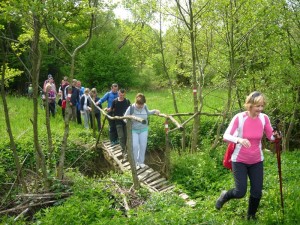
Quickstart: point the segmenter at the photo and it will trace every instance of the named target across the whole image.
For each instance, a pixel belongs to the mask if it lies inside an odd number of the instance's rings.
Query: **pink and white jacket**
[[[273,134],[273,130],[268,116],[264,113],[260,113],[258,117],[254,118],[249,117],[247,112],[242,112],[235,115],[231,121],[223,136],[225,142],[226,141],[237,143],[234,151],[231,158],[232,162],[239,162],[247,164],[254,164],[260,162],[264,160],[262,149],[262,145],[261,140],[264,134],[270,140],[275,140]],[[248,139],[252,145],[248,148],[246,148],[237,142],[238,138]]]

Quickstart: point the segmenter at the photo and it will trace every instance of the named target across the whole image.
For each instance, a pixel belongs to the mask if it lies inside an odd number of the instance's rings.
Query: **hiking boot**
[[[143,168],[147,165],[144,164],[140,164],[140,168]]]
[[[220,210],[226,201],[225,196],[227,192],[228,191],[223,190],[221,193],[219,198],[217,199],[216,204],[215,206],[217,210]]]
[[[136,166],[136,170],[139,170],[140,168],[140,166],[137,162]]]
[[[258,207],[259,207],[260,199],[261,198],[255,198],[250,196],[249,199],[249,203],[247,216],[247,220],[257,220],[256,215],[255,217]]]

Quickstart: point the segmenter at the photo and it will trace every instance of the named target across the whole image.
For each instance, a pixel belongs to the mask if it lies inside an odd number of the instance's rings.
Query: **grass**
[[[25,133],[32,133],[32,125],[29,119],[32,119],[33,111],[33,105],[32,100],[25,97],[13,96],[7,96],[7,100],[9,109],[10,121],[12,125],[12,130],[13,134],[17,139],[22,137]],[[143,92],[145,95],[149,109],[158,109],[165,114],[171,114],[175,112],[173,105],[173,99],[169,90],[158,90],[160,91]],[[179,113],[188,113],[193,112],[192,91],[188,89],[179,89],[175,91]],[[206,96],[204,101],[205,105],[202,111],[213,113],[221,109],[224,104],[223,91],[217,91],[207,96]],[[57,114],[55,118],[51,118],[51,123],[52,129],[63,131],[64,123],[61,114],[61,108],[57,105]],[[42,132],[44,132],[46,128],[45,123],[45,110],[39,107],[39,119],[38,124]],[[6,126],[4,118],[4,113],[0,113],[0,135],[3,137],[8,138],[6,130]],[[139,91],[128,91],[126,97],[134,104],[135,96]],[[71,123],[71,127],[81,129],[81,126]],[[3,111],[3,104],[1,100],[0,105],[0,111]],[[99,93],[100,97],[106,93]],[[106,103],[102,106],[106,108]],[[41,99],[40,101],[40,105],[41,107]]]

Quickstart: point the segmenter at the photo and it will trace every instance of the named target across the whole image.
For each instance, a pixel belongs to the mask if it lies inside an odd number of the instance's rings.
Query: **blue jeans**
[[[148,130],[139,132],[139,131],[134,130],[133,132],[132,130],[132,135],[133,153],[134,159],[136,164],[144,164],[145,156],[146,151],[148,134]]]

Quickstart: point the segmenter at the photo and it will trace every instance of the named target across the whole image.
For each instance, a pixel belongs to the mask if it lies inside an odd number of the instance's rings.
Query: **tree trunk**
[[[10,119],[8,109],[6,98],[5,90],[4,85],[5,85],[5,81],[6,59],[6,54],[3,50],[4,60],[2,65],[1,87],[1,97],[2,97],[4,113],[6,124],[7,129],[6,130],[8,134],[10,141],[10,147],[12,151],[15,164],[17,171],[17,180],[21,183],[24,194],[25,193],[29,192],[28,191],[23,175],[20,162],[19,157],[17,153],[17,150],[14,138],[12,132],[10,123]],[[3,42],[3,44],[5,48],[5,44]]]
[[[140,184],[137,175],[136,166],[134,157],[133,153],[132,140],[132,123],[131,119],[128,119],[127,122],[126,126],[127,132],[127,140],[126,144],[128,157],[131,167],[133,181],[135,190],[141,189],[140,188]]]
[[[194,20],[193,16],[194,17],[192,9],[192,5],[191,1],[189,1],[190,5],[189,4],[190,10],[190,40],[191,44],[192,62],[192,75],[193,95],[193,100],[194,110],[193,110],[196,115],[194,118],[192,133],[191,148],[191,152],[195,152],[197,150],[198,144],[199,134],[200,120],[200,116],[198,113],[198,97],[197,92],[200,91],[201,86],[197,84],[196,65],[196,52],[195,39]]]
[[[67,148],[67,144],[69,133],[70,112],[71,107],[69,101],[67,101],[66,107],[64,136],[63,137],[61,150],[58,168],[57,169],[57,175],[58,179],[63,179],[64,173],[64,169],[65,153]],[[75,58],[80,49],[84,48],[89,42],[91,39],[92,35],[92,31],[94,20],[94,14],[92,14],[90,24],[89,34],[87,38],[82,44],[75,48],[75,49],[72,54],[68,52],[66,46],[64,46],[60,40],[51,32],[47,25],[46,26],[46,27],[48,31],[55,39],[58,43],[60,43],[70,56],[71,58],[71,66],[70,70],[69,83],[71,84],[74,77],[75,62]]]
[[[54,169],[53,167],[53,163],[52,156],[54,147],[53,146],[52,136],[50,120],[49,105],[49,90],[46,90],[46,95],[45,93],[46,99],[45,115],[46,121],[46,125],[48,140],[48,168],[50,171]]]
[[[162,58],[162,64],[164,72],[168,80],[168,83],[171,90],[173,103],[173,106],[176,113],[180,113],[179,112],[177,104],[176,97],[173,85],[172,80],[169,74],[168,69],[166,64],[164,50],[162,33],[161,24],[162,19],[161,18],[161,12],[160,14],[160,29],[159,36],[160,50]],[[185,133],[183,130],[182,135],[182,149],[186,148],[185,147]],[[182,124],[183,121],[180,115],[179,118],[179,119]],[[160,2],[160,7],[161,5],[161,0]],[[179,149],[179,153],[180,155],[180,151]]]
[[[34,32],[31,50],[32,52],[32,71],[33,93],[34,91],[33,98],[34,111],[33,114],[33,122],[34,144],[35,150],[37,154],[38,163],[37,166],[38,172],[40,168],[41,170],[44,182],[44,186],[46,190],[48,190],[50,185],[49,182],[48,178],[48,174],[46,166],[45,157],[43,152],[39,143],[38,134],[38,88],[39,76],[41,60],[41,56],[39,43],[40,39],[40,34],[42,25],[37,15],[33,15],[33,26]]]

